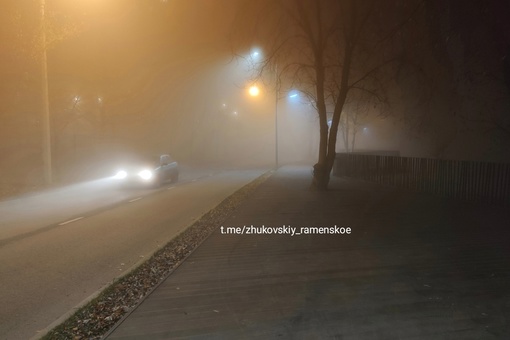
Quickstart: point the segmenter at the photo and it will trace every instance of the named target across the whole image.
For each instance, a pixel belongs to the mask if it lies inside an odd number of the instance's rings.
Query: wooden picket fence
[[[504,163],[499,163],[460,161],[420,158],[339,153],[336,158],[333,175],[352,177],[400,187],[411,190],[426,192],[455,198],[463,200],[497,204],[510,204],[510,164]]]

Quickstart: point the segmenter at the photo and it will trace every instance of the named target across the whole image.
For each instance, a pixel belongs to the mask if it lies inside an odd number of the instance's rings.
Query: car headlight
[[[145,180],[149,180],[153,177],[153,173],[149,170],[142,170],[142,171],[137,174],[141,177],[141,178]]]
[[[127,172],[123,170],[121,170],[117,172],[114,176],[115,179],[123,179],[127,177]]]

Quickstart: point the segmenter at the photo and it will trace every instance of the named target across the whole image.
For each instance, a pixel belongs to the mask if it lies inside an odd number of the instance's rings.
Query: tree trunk
[[[312,188],[313,188],[320,191],[326,191],[328,188],[329,181],[330,179],[326,164],[322,163],[316,163],[313,167],[313,177]]]
[[[346,49],[344,60],[344,67],[342,71],[340,92],[335,105],[331,126],[328,128],[326,120],[326,129],[329,134],[323,135],[322,124],[321,125],[321,145],[322,143],[322,138],[327,138],[326,158],[322,158],[322,154],[320,155],[318,163],[314,165],[314,178],[313,185],[315,185],[318,190],[323,191],[327,190],[330,178],[330,174],[332,170],[336,156],[336,148],[337,134],[342,111],[349,91],[348,82],[352,57],[352,48],[348,46]]]
[[[325,79],[325,71],[322,58],[322,51],[318,50],[316,52],[316,76],[317,106],[319,118],[320,138],[318,162],[314,166],[312,188],[322,191],[327,190],[329,182],[329,172],[326,171],[327,167],[327,158],[329,146],[328,141],[329,130],[328,125],[327,116],[324,87]]]
[[[351,148],[351,152],[354,152],[355,143],[356,135],[356,130],[354,127],[352,137]]]

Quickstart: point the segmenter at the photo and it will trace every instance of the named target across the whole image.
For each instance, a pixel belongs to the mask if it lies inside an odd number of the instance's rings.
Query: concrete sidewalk
[[[263,183],[243,205],[221,226],[111,333],[107,339],[404,339],[412,338],[435,339],[508,339],[510,335],[510,234],[509,229],[510,213],[498,208],[479,207],[423,194],[406,192],[369,183],[345,179],[333,178],[328,192],[309,191],[311,169],[302,167],[284,167]],[[331,227],[351,227],[351,234],[304,234],[302,227],[322,226]],[[260,232],[262,227],[292,226],[302,235],[276,234],[246,234],[247,230]],[[245,225],[244,234],[227,234],[227,227],[239,227],[242,232]]]

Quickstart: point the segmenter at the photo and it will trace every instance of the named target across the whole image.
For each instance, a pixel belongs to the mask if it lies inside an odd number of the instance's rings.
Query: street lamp
[[[278,68],[276,63],[275,65],[275,167],[277,170],[279,166],[278,145],[278,112],[279,90],[279,85]],[[254,63],[260,58],[262,54],[258,48],[252,50],[250,54],[250,62]],[[260,90],[254,84],[249,90],[249,94],[252,96],[258,96]]]
[[[52,184],[52,166],[51,143],[51,133],[49,109],[48,86],[47,56],[46,45],[46,36],[45,13],[45,0],[41,0],[40,4],[41,24],[41,43],[42,51],[41,60],[42,96],[42,115],[41,119],[42,129],[42,147],[43,169],[45,184]]]
[[[275,99],[275,124],[274,122],[275,128],[275,167],[277,170],[279,166],[278,145],[278,107],[279,93],[278,86],[276,86]],[[255,97],[259,95],[260,94],[260,90],[257,85],[252,85],[248,90],[249,95],[253,97]]]
[[[275,168],[277,169],[279,168],[278,149],[278,110],[279,90],[279,85],[278,68],[276,63],[275,65]]]

